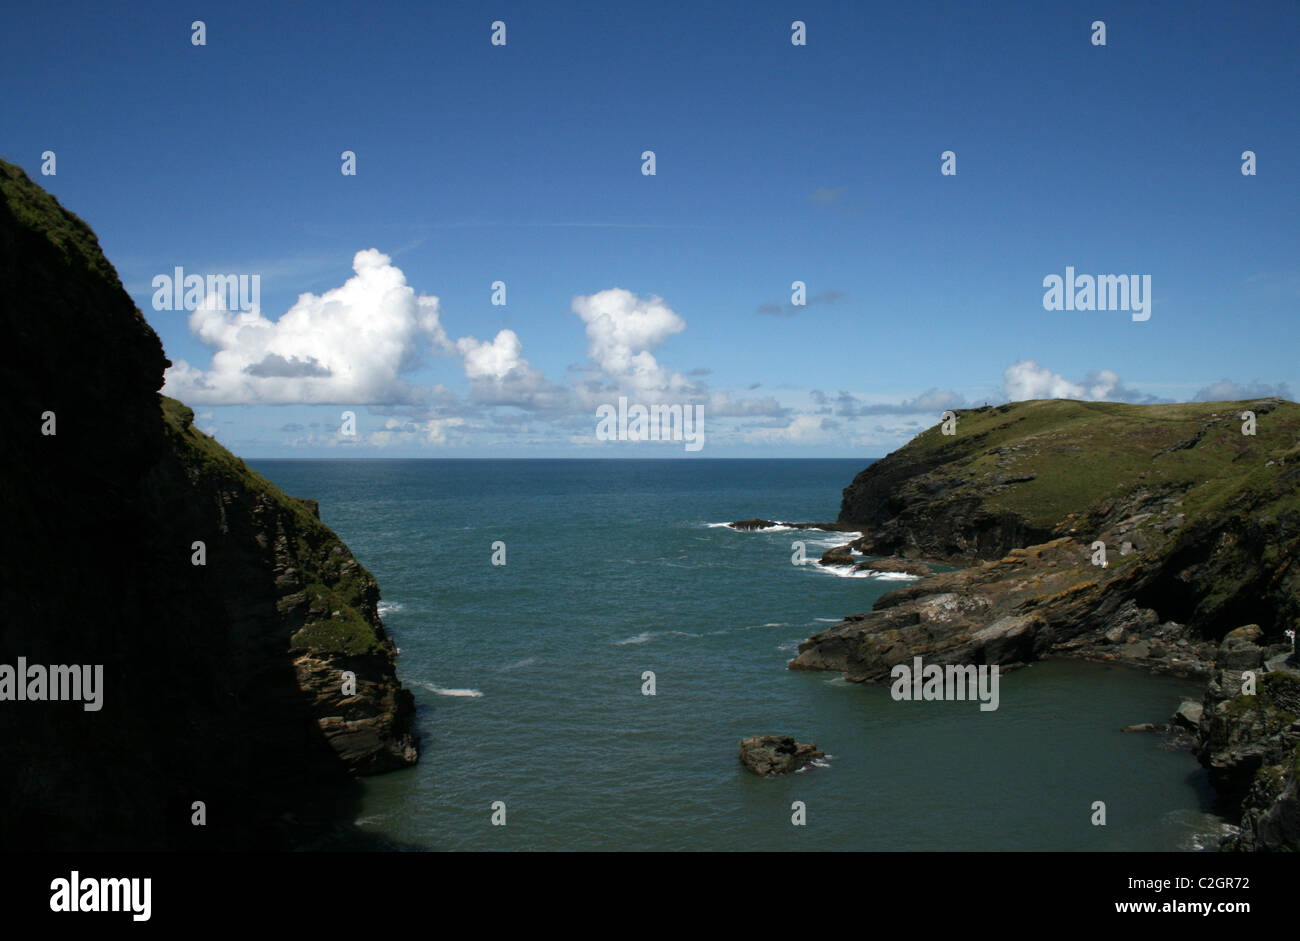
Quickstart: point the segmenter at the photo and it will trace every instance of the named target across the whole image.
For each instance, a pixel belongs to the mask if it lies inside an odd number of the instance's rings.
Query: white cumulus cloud
[[[456,349],[463,358],[465,373],[470,382],[472,395],[477,403],[485,405],[512,405],[525,408],[552,408],[564,403],[568,392],[548,382],[542,372],[532,367],[522,354],[522,343],[513,330],[505,329],[498,332],[492,341],[480,341],[471,336],[457,340]]]
[[[418,401],[422,391],[402,379],[429,349],[444,351],[452,348],[441,325],[438,297],[416,294],[388,256],[369,248],[354,255],[354,277],[320,296],[306,293],[277,321],[268,320],[257,310],[246,312],[225,310],[206,302],[190,314],[189,327],[198,339],[215,350],[207,371],[180,360],[167,372],[164,393],[194,404],[267,404],[314,403],[388,404]]]
[[[589,356],[605,375],[617,381],[622,388],[641,393],[682,391],[689,390],[691,384],[679,373],[670,373],[660,365],[650,351],[670,337],[686,329],[686,323],[656,295],[644,300],[628,290],[615,287],[589,295],[574,297],[571,309],[584,321],[589,342]]]
[[[1082,385],[1072,382],[1031,360],[1021,360],[1007,367],[1004,372],[1004,393],[1010,401],[1015,401],[1052,398],[1065,398],[1082,399],[1088,397]]]
[[[1008,401],[1057,398],[1098,401],[1117,401],[1141,403],[1162,401],[1156,397],[1126,387],[1115,372],[1109,369],[1092,371],[1080,382],[1071,381],[1032,360],[1021,360],[1005,368],[1003,390]]]

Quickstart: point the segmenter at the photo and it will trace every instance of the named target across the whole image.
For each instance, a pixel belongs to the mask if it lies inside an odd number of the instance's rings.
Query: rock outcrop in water
[[[753,773],[763,776],[795,772],[825,755],[814,746],[796,742],[793,737],[768,735],[748,737],[740,742],[739,755],[741,763]]]
[[[351,777],[405,767],[417,760],[412,698],[396,678],[396,649],[378,617],[378,584],[319,518],[315,502],[288,497],[195,427],[192,410],[158,394],[167,364],[158,338],[128,296],[89,228],[13,166],[0,161],[0,321],[7,341],[0,370],[7,483],[0,491],[0,609],[4,610],[0,663],[103,664],[103,709],[91,712],[72,702],[0,702],[0,845],[10,849],[144,849],[281,848],[339,832],[339,820],[352,820],[358,791]],[[202,802],[207,824],[194,826],[195,802]],[[355,674],[356,690],[344,689],[344,670]],[[192,564],[201,541],[206,564]]]
[[[733,522],[726,525],[739,531],[752,531],[780,527],[798,529],[816,529],[830,531],[847,531],[853,527],[838,522],[824,523],[791,523],[755,518],[751,519]]]
[[[1081,657],[1185,675],[1221,674],[1230,632],[1244,624],[1256,625],[1262,658],[1274,658],[1292,648],[1283,633],[1300,616],[1300,569],[1293,565],[1300,543],[1300,405],[1271,398],[1244,402],[1145,406],[1058,400],[1025,402],[958,413],[957,434],[944,436],[937,426],[861,472],[844,492],[839,523],[864,534],[831,557],[904,555],[965,566],[887,593],[868,613],[853,615],[802,643],[791,668],[839,670],[851,681],[881,681],[894,665],[920,654],[927,663],[1017,666],[1048,655]],[[1241,848],[1299,847],[1294,838],[1295,740],[1280,729],[1288,714],[1285,672],[1276,669],[1250,710],[1264,710],[1270,720],[1235,725],[1225,740],[1219,700],[1208,697],[1202,719],[1203,759],[1234,770],[1211,775],[1225,796],[1245,797],[1243,821],[1265,836],[1242,840]],[[1242,434],[1245,411],[1255,414],[1256,434]],[[1259,751],[1268,759],[1233,758]]]

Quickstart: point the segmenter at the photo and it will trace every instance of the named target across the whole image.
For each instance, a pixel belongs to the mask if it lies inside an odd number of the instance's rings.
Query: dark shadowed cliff
[[[123,289],[91,230],[12,165],[0,162],[0,321],[7,342],[0,361],[5,471],[0,497],[0,664],[104,664],[103,708],[90,713],[74,702],[0,702],[0,844],[8,848],[281,848],[345,833],[358,794],[353,776],[402,768],[416,762],[412,699],[396,678],[394,645],[378,619],[378,584],[319,518],[314,502],[288,497],[192,425],[191,410],[159,394],[166,362],[159,340]],[[191,825],[194,801],[206,804],[207,826]],[[344,670],[357,674],[356,694],[343,695]],[[206,545],[206,565],[191,564],[196,540]],[[53,413],[56,435],[42,434],[45,413]]]

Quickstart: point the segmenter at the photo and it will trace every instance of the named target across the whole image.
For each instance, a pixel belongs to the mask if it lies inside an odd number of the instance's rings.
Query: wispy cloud
[[[277,280],[291,281],[300,284],[337,272],[341,260],[336,252],[319,254],[302,254],[261,261],[241,261],[221,260],[190,264],[178,259],[176,264],[184,268],[186,274],[226,274],[230,273],[256,275],[260,277],[263,290],[269,287]],[[156,292],[151,279],[160,274],[172,275],[172,266],[136,276],[124,285],[128,293],[134,297],[151,296]]]
[[[724,226],[689,223],[633,223],[611,222],[533,222],[511,221],[463,221],[434,223],[431,228],[492,228],[496,227],[511,228],[606,228],[629,229],[718,229]]]
[[[798,306],[788,302],[784,305],[777,303],[766,303],[759,305],[756,309],[756,313],[771,316],[793,316],[809,307],[833,304],[846,295],[841,292],[833,290],[828,290],[812,297],[807,300],[805,305]]]
[[[838,202],[844,195],[847,191],[847,187],[841,187],[829,188],[823,187],[815,190],[809,196],[810,200],[822,206],[827,206]]]
[[[1263,383],[1258,380],[1241,384],[1225,378],[1198,390],[1194,396],[1194,401],[1233,401],[1271,397],[1279,397],[1290,400],[1292,396],[1287,383],[1283,382],[1273,384]]]

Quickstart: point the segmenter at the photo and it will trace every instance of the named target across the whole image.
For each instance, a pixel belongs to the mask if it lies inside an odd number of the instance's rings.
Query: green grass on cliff
[[[0,159],[0,195],[20,225],[43,235],[54,245],[69,264],[84,265],[111,283],[120,283],[115,270],[104,256],[94,233],[84,221],[61,207],[55,198],[30,179],[20,167]]]
[[[312,610],[312,616],[308,623],[293,636],[292,642],[295,647],[353,656],[379,652],[381,648],[374,631],[357,610],[341,600],[345,595],[315,580],[306,587],[307,598]]]
[[[1015,483],[985,497],[989,509],[1012,511],[1041,529],[1052,529],[1068,514],[1131,491],[1136,486],[1185,490],[1184,511],[1188,519],[1218,510],[1244,488],[1259,492],[1272,489],[1286,464],[1300,460],[1300,404],[1278,400],[1148,405],[1051,400],[1039,400],[958,412],[957,435],[945,437],[937,424],[919,435],[904,448],[915,457],[953,461],[944,470],[968,478],[973,488],[998,473],[1007,477],[1034,475],[1034,480]],[[1256,436],[1242,435],[1241,412],[1271,406],[1269,413],[1258,415]]]
[[[286,494],[272,483],[248,467],[244,461],[229,451],[213,438],[194,427],[194,411],[177,400],[159,395],[162,413],[169,435],[183,445],[188,455],[191,472],[238,482],[243,488],[281,503],[303,526],[324,528],[308,510],[306,504]]]
[[[307,582],[305,592],[310,613],[306,624],[291,637],[292,646],[323,654],[361,655],[383,652],[382,637],[362,614],[364,594],[369,578],[334,533],[314,516],[305,503],[289,496],[195,426],[193,411],[179,401],[160,395],[161,408],[167,432],[176,445],[194,484],[206,484],[221,490],[248,493],[272,501],[287,515],[295,562]]]

